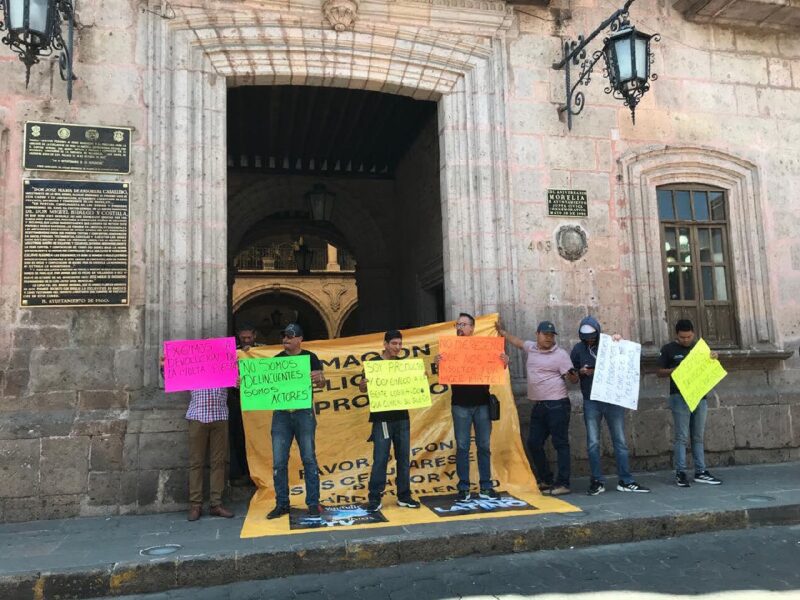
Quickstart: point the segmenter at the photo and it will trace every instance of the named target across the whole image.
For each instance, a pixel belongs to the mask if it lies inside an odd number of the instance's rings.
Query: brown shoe
[[[545,493],[549,492],[552,488],[554,484],[544,483],[538,483],[538,488],[540,492]]]
[[[570,488],[562,485],[556,485],[549,490],[549,495],[554,496],[558,496],[570,494],[571,492]]]
[[[226,518],[231,518],[235,516],[234,513],[225,508],[223,505],[218,505],[210,509],[210,515],[215,516]]]
[[[197,521],[200,517],[202,513],[202,505],[198,504],[193,504],[190,508],[188,513],[187,520],[190,521]]]

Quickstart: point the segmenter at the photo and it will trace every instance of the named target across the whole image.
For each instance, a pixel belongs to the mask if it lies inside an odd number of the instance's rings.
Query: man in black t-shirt
[[[471,499],[470,466],[469,457],[471,441],[471,432],[474,425],[479,477],[479,498],[494,499],[499,496],[494,489],[491,473],[491,453],[490,444],[492,425],[489,412],[490,386],[484,385],[451,384],[451,409],[457,449],[456,454],[456,469],[459,480],[457,485],[459,501]],[[455,325],[457,336],[472,336],[475,328],[475,318],[467,313],[460,313]],[[500,358],[507,367],[509,357],[504,353],[500,353]],[[440,354],[435,357],[437,367],[446,357]]]
[[[245,435],[241,407],[240,392],[238,388],[230,388],[228,395],[230,455],[230,463],[229,474],[230,482],[233,487],[248,486],[252,485],[246,453]],[[256,340],[256,329],[248,323],[241,323],[236,330],[236,347],[246,352],[251,348],[261,346]]]
[[[371,412],[369,420],[372,424],[372,432],[368,441],[373,441],[373,462],[368,486],[369,492],[369,502],[367,508],[368,512],[376,512],[382,508],[382,496],[385,489],[390,448],[393,445],[396,467],[396,479],[397,505],[407,508],[419,508],[421,504],[411,496],[410,485],[410,425],[408,410],[393,410],[391,411]],[[390,330],[384,334],[384,349],[381,355],[372,360],[398,360],[402,349],[402,335],[400,331]],[[363,394],[368,391],[368,381],[365,377],[358,386]]]
[[[691,436],[691,446],[694,463],[694,481],[714,485],[720,485],[722,481],[710,474],[706,468],[704,454],[704,435],[707,412],[707,400],[703,398],[692,413],[671,375],[696,344],[694,328],[691,321],[683,319],[675,323],[676,340],[663,346],[660,353],[658,377],[670,377],[670,404],[674,421],[673,462],[676,471],[675,480],[677,487],[688,488],[690,484],[686,475],[686,443]],[[709,356],[716,361],[718,357],[717,353],[712,351]]]
[[[284,410],[274,410],[271,429],[273,461],[273,478],[276,495],[276,506],[266,517],[272,520],[290,512],[288,476],[288,463],[290,450],[293,439],[297,439],[303,466],[308,514],[312,516],[320,516],[319,500],[320,496],[319,472],[315,452],[315,439],[316,421],[313,407],[308,409]],[[311,373],[311,382],[314,389],[320,389],[325,383],[321,362],[313,352],[302,349],[303,331],[299,324],[293,323],[287,326],[282,333],[283,350],[276,357],[308,355],[310,359]]]

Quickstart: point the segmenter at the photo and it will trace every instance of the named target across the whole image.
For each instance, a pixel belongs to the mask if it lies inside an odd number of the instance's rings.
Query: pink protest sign
[[[164,375],[166,392],[227,387],[234,387],[237,382],[238,372],[236,350],[234,337],[197,340],[176,340],[164,342]]]

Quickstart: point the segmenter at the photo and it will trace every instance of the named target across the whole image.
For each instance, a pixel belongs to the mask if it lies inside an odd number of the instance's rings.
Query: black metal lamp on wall
[[[568,128],[572,129],[572,117],[577,115],[584,109],[585,97],[579,86],[588,85],[595,65],[602,56],[606,66],[603,73],[609,78],[609,84],[603,91],[619,99],[631,110],[632,119],[635,124],[635,109],[642,97],[650,89],[650,81],[657,79],[657,75],[651,72],[650,66],[653,61],[650,44],[661,39],[658,34],[646,34],[631,26],[628,16],[628,11],[634,0],[626,0],[624,6],[616,11],[585,38],[582,34],[575,40],[565,40],[563,44],[563,59],[552,66],[557,70],[564,69],[566,86],[566,102],[558,108],[560,113],[566,113]],[[592,52],[592,57],[587,57],[586,46],[600,33],[608,27],[613,34],[604,39],[603,49]],[[577,80],[572,82],[571,66],[579,66],[580,70]]]
[[[330,222],[334,206],[336,194],[328,191],[324,184],[316,183],[310,191],[306,192],[305,197],[312,220],[319,222]]]
[[[15,51],[26,68],[26,88],[29,82],[31,67],[55,52],[60,51],[59,62],[60,75],[67,84],[67,97],[71,102],[72,94],[72,82],[75,78],[72,69],[74,29],[74,9],[72,0],[0,0],[2,11],[0,18],[0,31],[7,30],[1,41]],[[67,25],[67,41],[62,38],[61,24],[63,20]]]

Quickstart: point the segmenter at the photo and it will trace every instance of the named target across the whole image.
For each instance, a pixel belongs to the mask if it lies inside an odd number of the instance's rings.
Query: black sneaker
[[[686,476],[685,472],[681,471],[677,471],[675,477],[675,482],[678,487],[687,488],[691,486]]]
[[[266,518],[271,520],[272,519],[278,518],[286,514],[289,514],[290,510],[289,505],[277,505],[268,513]]]
[[[316,505],[309,506],[307,512],[308,516],[315,517],[319,517],[321,513],[321,506],[318,504],[314,504]]]
[[[400,507],[416,509],[420,508],[421,504],[419,502],[409,495],[409,496],[397,499],[397,503]]]
[[[718,485],[722,484],[722,481],[710,474],[709,471],[706,470],[699,473],[695,473],[694,478],[695,482],[705,483],[711,485]]]
[[[590,496],[595,496],[605,492],[605,486],[603,481],[597,480],[591,480],[590,486],[586,494]]]
[[[372,513],[380,511],[382,508],[382,503],[379,501],[370,501],[366,507],[366,511]]]
[[[495,490],[491,488],[487,488],[485,489],[481,489],[478,494],[479,498],[486,499],[497,499],[500,497]]]
[[[467,501],[471,499],[471,494],[469,490],[459,490],[457,494],[457,501]]]
[[[639,484],[632,480],[630,483],[624,483],[620,480],[617,486],[617,491],[624,492],[649,493],[651,490],[648,488]]]

